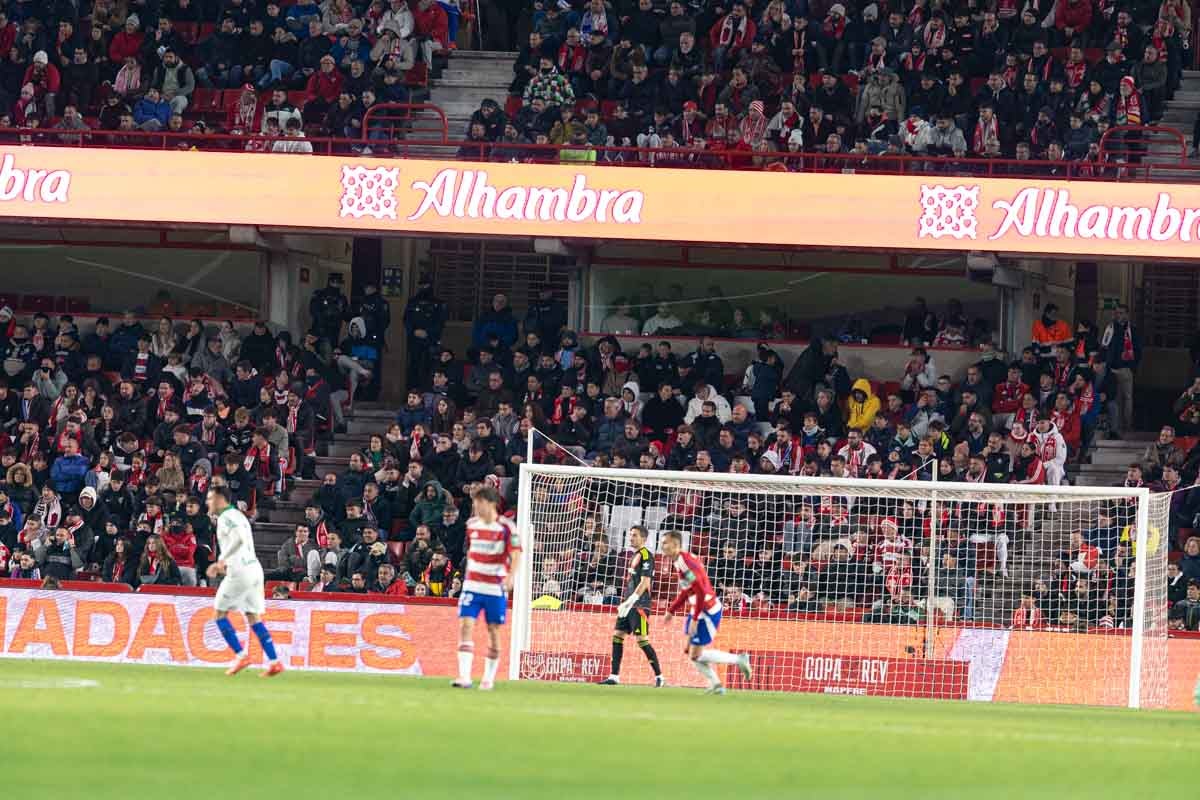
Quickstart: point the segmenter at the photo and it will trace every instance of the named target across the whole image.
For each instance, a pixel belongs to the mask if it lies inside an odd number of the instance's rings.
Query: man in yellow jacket
[[[848,404],[849,421],[846,429],[857,428],[862,431],[869,430],[881,406],[880,399],[874,395],[869,379],[860,378],[853,384]]]

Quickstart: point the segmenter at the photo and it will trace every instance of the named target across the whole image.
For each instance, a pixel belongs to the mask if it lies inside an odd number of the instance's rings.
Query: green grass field
[[[215,670],[0,659],[0,764],[4,764],[3,795],[10,798],[161,798],[458,798],[747,798],[1052,798],[1164,797],[1193,791],[1200,743],[1194,714],[752,693],[710,697],[693,690],[532,683],[500,684],[494,693],[452,690],[444,680],[292,672],[264,681],[252,670],[232,679]]]

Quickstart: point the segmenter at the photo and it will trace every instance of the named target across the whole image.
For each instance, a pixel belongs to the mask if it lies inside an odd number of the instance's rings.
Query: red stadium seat
[[[389,555],[389,561],[394,565],[398,566],[402,564],[406,553],[407,543],[402,541],[395,541],[394,540],[386,542]]]
[[[188,21],[182,21],[178,22],[173,22],[173,26],[181,39],[187,44],[192,45],[197,44],[199,33],[199,23]]]
[[[428,86],[428,65],[420,61],[404,73],[403,80],[404,85],[411,88],[424,88]]]
[[[190,101],[189,110],[195,113],[205,114],[218,112],[222,107],[222,90],[198,87],[194,91]]]
[[[49,314],[54,313],[55,297],[47,295],[27,295],[23,298],[22,305],[25,310],[36,313],[42,313]]]

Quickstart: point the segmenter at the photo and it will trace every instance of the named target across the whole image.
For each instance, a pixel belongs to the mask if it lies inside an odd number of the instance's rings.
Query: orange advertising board
[[[992,629],[939,628],[930,659],[923,659],[925,628],[729,616],[721,627],[719,643],[728,650],[752,653],[759,671],[752,688],[849,694],[884,694],[1030,703],[1125,705],[1130,643],[1129,636]],[[213,622],[212,599],[207,597],[0,588],[0,670],[5,658],[42,658],[202,667],[228,665],[231,656]],[[330,601],[268,600],[265,619],[284,663],[293,669],[450,677],[457,673],[457,608],[452,605]],[[521,661],[525,677],[553,680],[598,681],[608,673],[612,612],[563,611],[534,611],[532,645]],[[1200,672],[1200,639],[1170,639],[1167,645],[1168,675],[1166,707],[1181,710],[1193,709],[1192,689]],[[650,633],[670,685],[700,687],[704,683],[685,655],[682,619],[663,627],[655,616]],[[649,683],[652,676],[644,658],[628,653],[621,676],[628,683]],[[233,620],[254,661],[262,661],[261,649],[236,613]],[[507,675],[509,625],[502,628],[500,675]],[[476,631],[476,652],[486,650],[486,632],[481,624]],[[739,686],[732,668],[726,679]]]
[[[70,659],[191,666],[220,666],[229,664],[232,657],[213,621],[213,600],[207,597],[13,589],[0,589],[0,657]],[[372,672],[417,675],[454,675],[457,669],[457,619],[454,605],[414,605],[399,603],[299,602],[268,600],[264,618],[285,665],[293,669]],[[262,662],[262,651],[239,614],[233,614],[234,623],[254,662]],[[481,625],[477,645],[481,653],[486,649],[486,634]]]
[[[92,148],[0,147],[0,218],[167,223],[238,224],[285,228],[386,232],[413,235],[499,235],[920,250],[989,250],[1082,257],[1142,257],[1189,259],[1200,253],[1200,185],[1003,179],[945,175],[857,175],[685,170],[618,166],[543,165],[188,151],[141,151]]]

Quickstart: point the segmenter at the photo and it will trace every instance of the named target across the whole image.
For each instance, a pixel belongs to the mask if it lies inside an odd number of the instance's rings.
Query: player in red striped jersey
[[[662,533],[661,552],[672,564],[679,577],[681,593],[671,602],[663,621],[668,624],[675,613],[687,607],[688,611],[685,628],[688,643],[687,650],[694,666],[709,683],[708,693],[724,694],[726,689],[710,664],[735,664],[747,681],[752,676],[749,655],[731,653],[708,647],[713,642],[721,621],[722,605],[701,562],[692,554],[683,550],[681,533],[674,531]]]
[[[506,619],[506,600],[519,565],[520,544],[515,524],[499,515],[500,494],[492,487],[484,487],[475,492],[472,497],[475,514],[466,524],[467,552],[466,567],[459,604],[460,632],[458,652],[459,676],[451,685],[461,688],[472,688],[473,650],[473,629],[478,615],[483,611],[487,623],[489,648],[484,664],[484,675],[480,685],[481,690],[492,690],[499,663],[500,629]]]

